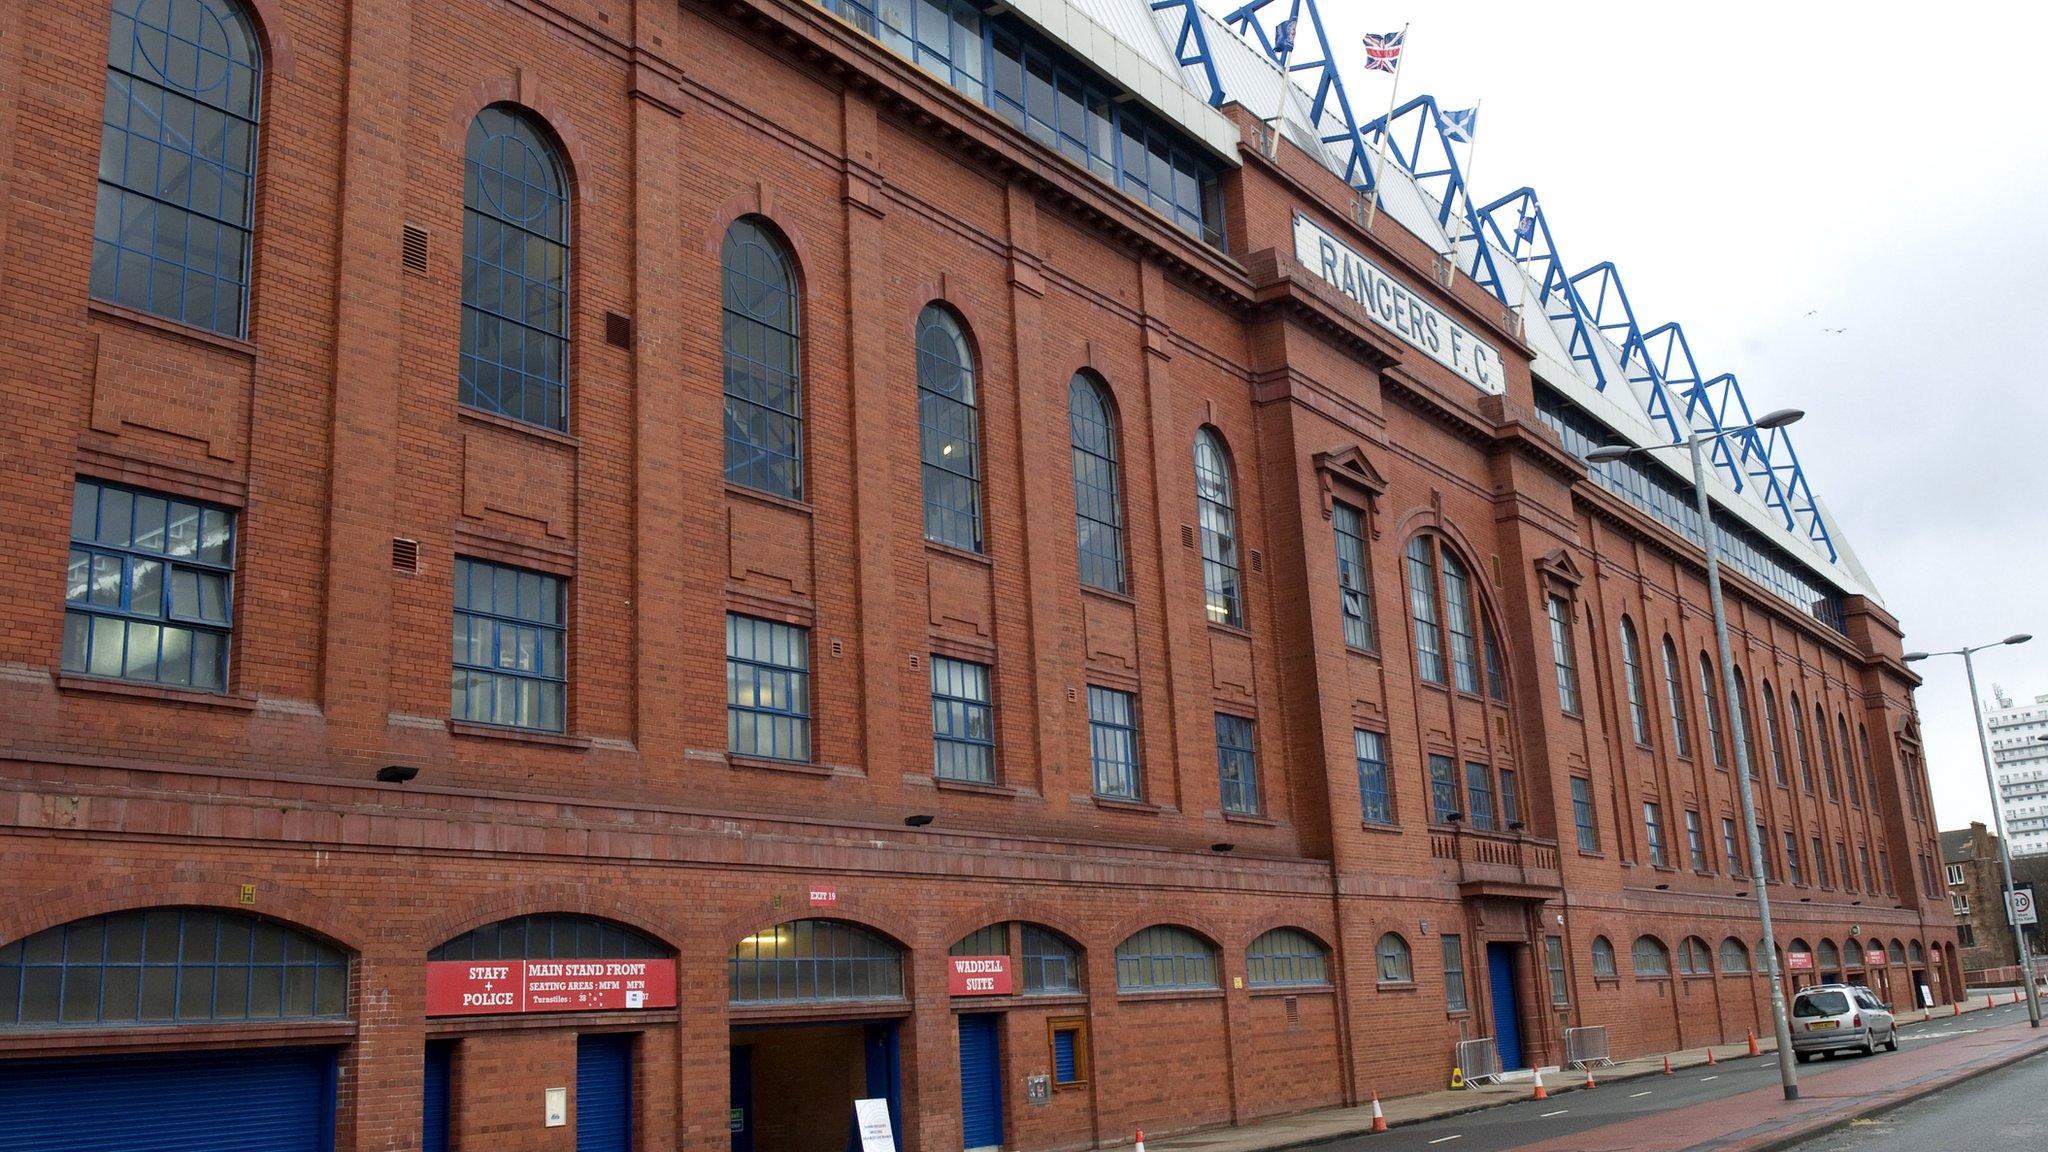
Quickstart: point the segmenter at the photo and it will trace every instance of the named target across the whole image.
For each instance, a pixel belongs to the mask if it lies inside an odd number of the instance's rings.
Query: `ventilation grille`
[[[920,655],[912,653],[909,658],[909,669],[916,672],[922,668],[922,659]]]
[[[1264,562],[1262,552],[1255,549],[1250,551],[1250,568],[1253,573],[1260,574],[1264,573]]]
[[[395,572],[408,575],[417,574],[420,569],[420,545],[415,539],[399,537],[392,541],[392,567]]]
[[[1066,690],[1066,698],[1068,703],[1078,703],[1078,691],[1074,686],[1069,686]]]
[[[1284,998],[1285,1019],[1291,1025],[1300,1025],[1300,1019],[1298,998],[1294,996],[1288,996]]]
[[[830,655],[834,658],[840,658],[843,654],[843,641],[839,638],[834,638],[830,640],[829,647]]]
[[[1195,545],[1195,534],[1192,526],[1185,524],[1181,526],[1181,535],[1182,543],[1185,548],[1193,548]]]
[[[406,270],[414,273],[425,274],[428,270],[428,231],[413,224],[408,223],[403,226],[402,255],[402,263]]]
[[[608,343],[616,347],[630,349],[633,342],[633,323],[631,318],[618,312],[606,311],[605,316],[605,338]]]

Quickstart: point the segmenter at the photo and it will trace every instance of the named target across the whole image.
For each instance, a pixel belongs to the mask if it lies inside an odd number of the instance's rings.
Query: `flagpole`
[[[1381,179],[1384,172],[1386,143],[1391,134],[1392,127],[1391,120],[1397,101],[1401,75],[1408,47],[1407,35],[1411,25],[1404,23],[1398,54],[1395,61],[1394,78],[1391,88],[1387,114],[1382,122],[1383,126],[1376,156],[1377,161],[1372,180],[1372,195],[1364,228],[1369,232],[1373,228],[1381,195]]]
[[[1266,122],[1268,130],[1267,155],[1270,160],[1277,156],[1280,125],[1284,120],[1286,106],[1290,98],[1290,74],[1291,58],[1299,38],[1298,24],[1300,0],[1295,0],[1288,21],[1288,41],[1280,61],[1280,89],[1273,116]]]
[[[1483,97],[1473,105],[1470,132],[1467,139],[1468,147],[1467,163],[1463,170],[1460,190],[1468,210],[1465,216],[1470,217],[1472,175],[1476,168],[1476,127],[1483,104]],[[1453,235],[1450,256],[1451,280],[1447,281],[1447,286],[1452,283],[1459,264],[1462,236]],[[1476,222],[1473,226],[1476,238],[1483,242],[1477,235]]]

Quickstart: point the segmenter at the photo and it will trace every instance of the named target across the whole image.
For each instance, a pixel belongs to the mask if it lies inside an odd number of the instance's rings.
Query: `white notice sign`
[[[886,1099],[859,1099],[855,1101],[856,1121],[862,1144],[862,1152],[895,1152],[892,1127]]]
[[[2006,893],[2010,923],[2016,926],[2026,926],[2035,924],[2039,921],[2032,884],[2015,884],[2012,890]]]
[[[1505,375],[1499,351],[1304,215],[1294,215],[1296,260],[1354,301],[1370,319],[1484,392],[1501,395],[1505,389]]]

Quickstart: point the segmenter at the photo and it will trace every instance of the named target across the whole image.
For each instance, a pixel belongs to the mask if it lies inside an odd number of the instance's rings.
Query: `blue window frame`
[[[1441,935],[1441,944],[1447,1012],[1463,1012],[1469,1009],[1465,979],[1464,959],[1461,934],[1446,934]]]
[[[1499,785],[1500,817],[1502,827],[1512,829],[1523,821],[1520,813],[1518,779],[1517,774],[1513,769],[1502,768],[1497,771]]]
[[[1676,649],[1668,633],[1663,639],[1662,655],[1666,692],[1666,700],[1671,716],[1674,750],[1678,756],[1689,758],[1691,753],[1689,728],[1685,712],[1684,694]]]
[[[593,917],[569,914],[532,914],[494,922],[456,937],[429,951],[429,961],[510,959],[656,959],[672,955],[665,945],[629,927]]]
[[[1489,695],[1492,700],[1501,703],[1507,703],[1507,690],[1501,650],[1494,627],[1482,611],[1481,622],[1483,654]]]
[[[1636,630],[1630,618],[1624,614],[1620,623],[1620,631],[1631,731],[1636,744],[1646,746],[1650,744],[1651,732],[1643,678],[1641,654]]]
[[[1197,430],[1194,449],[1195,476],[1207,617],[1210,622],[1240,628],[1246,626],[1237,545],[1234,499],[1229,456],[1217,432],[1206,426]]]
[[[1459,786],[1455,762],[1451,757],[1432,753],[1429,758],[1429,767],[1432,803],[1432,821],[1439,823],[1448,822],[1453,815],[1462,815]]]
[[[1090,685],[1088,690],[1091,754],[1095,794],[1105,797],[1135,801],[1142,798],[1141,765],[1135,694],[1120,690]]]
[[[567,430],[570,229],[567,174],[558,152],[535,119],[516,107],[492,104],[472,119],[466,141],[460,375],[463,404],[556,431]]]
[[[1338,503],[1331,507],[1344,638],[1347,645],[1369,651],[1374,649],[1371,587],[1360,512],[1349,505]]]
[[[729,226],[722,247],[722,306],[724,361],[725,478],[730,483],[794,500],[803,498],[801,310],[793,259],[765,221],[746,216]]]
[[[1714,668],[1705,653],[1700,653],[1698,664],[1703,717],[1714,766],[1725,769],[1728,765],[1726,742],[1721,716],[1717,678]]]
[[[1568,714],[1578,714],[1580,710],[1576,681],[1569,605],[1562,597],[1552,596],[1548,598],[1547,611],[1555,678],[1561,709]]]
[[[1451,642],[1452,669],[1456,688],[1460,691],[1476,694],[1480,691],[1477,634],[1473,621],[1473,608],[1469,577],[1464,566],[1450,551],[1439,546],[1445,604],[1445,619]]]
[[[811,754],[809,634],[806,628],[738,614],[727,614],[728,749],[735,754],[790,761],[809,761]]]
[[[1167,925],[1157,925],[1139,930],[1116,948],[1117,986],[1120,992],[1210,989],[1219,987],[1215,948],[1188,929]]]
[[[1221,803],[1225,812],[1241,814],[1255,814],[1260,810],[1253,720],[1224,713],[1217,713],[1215,723]]]
[[[0,947],[0,1026],[113,1026],[346,1017],[349,976],[349,958],[336,947],[278,922],[236,912],[170,907],[126,911],[76,920]]]
[[[255,31],[242,8],[225,0],[114,0],[112,14],[91,272],[91,293],[98,299],[237,338],[245,335],[262,65]]]
[[[1414,632],[1417,670],[1422,680],[1443,685],[1447,680],[1437,602],[1435,569],[1432,562],[1430,541],[1425,537],[1418,536],[1411,539],[1405,549],[1408,577],[1410,608]]]
[[[809,918],[758,930],[738,943],[729,956],[729,996],[733,1004],[761,1003],[900,1000],[904,998],[902,950],[892,942],[856,924]]]
[[[1022,924],[1022,987],[1025,995],[1049,995],[1076,994],[1082,991],[1080,979],[1080,948],[1060,934],[1034,924]]]
[[[934,775],[940,779],[990,784],[995,782],[994,739],[990,686],[990,668],[986,665],[934,655],[931,659],[932,707],[934,751]]]
[[[228,509],[79,478],[75,483],[67,582],[62,668],[70,673],[216,691],[225,690],[232,623],[235,516]]]
[[[1085,585],[1117,593],[1126,592],[1124,530],[1114,417],[1105,386],[1085,374],[1077,374],[1070,383],[1070,416],[1080,579]]]
[[[1468,761],[1465,767],[1467,790],[1467,804],[1466,817],[1470,827],[1481,830],[1492,830],[1495,825],[1495,796],[1491,770],[1487,765]]]
[[[1384,825],[1394,823],[1389,785],[1385,738],[1381,733],[1363,730],[1354,730],[1355,755],[1360,787],[1362,817],[1365,822]]]
[[[1077,1086],[1085,1082],[1085,1023],[1079,1019],[1049,1021],[1051,1041],[1054,1084],[1063,1087]]]
[[[1327,949],[1306,933],[1294,928],[1277,928],[1264,933],[1248,947],[1246,957],[1246,982],[1250,987],[1328,986]]]
[[[454,576],[454,657],[450,716],[461,721],[545,731],[562,731],[565,723],[567,674],[564,584],[560,577],[458,556]]]
[[[979,419],[975,364],[961,323],[947,308],[934,304],[924,307],[917,324],[917,369],[925,530],[925,539],[977,553],[982,550],[981,475],[978,429]]]
[[[1600,848],[1596,815],[1592,795],[1592,785],[1589,777],[1573,776],[1570,780],[1570,790],[1576,833],[1577,848],[1584,853],[1597,853]]]

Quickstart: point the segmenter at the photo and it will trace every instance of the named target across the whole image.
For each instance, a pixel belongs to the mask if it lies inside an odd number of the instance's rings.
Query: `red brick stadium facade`
[[[1061,1150],[1442,1086],[1458,1039],[1518,1031],[1526,1062],[1557,1063],[1565,1027],[1605,1025],[1617,1055],[1734,1039],[1768,1020],[1746,869],[1726,851],[1738,800],[1695,669],[1713,645],[1699,548],[1603,488],[1545,423],[1514,318],[1469,280],[1443,287],[1431,248],[1388,221],[1360,228],[1349,188],[1304,153],[1243,148],[1218,173],[1223,248],[1202,242],[818,6],[800,1],[254,0],[242,7],[262,62],[245,325],[168,318],[150,288],[97,287],[95,179],[110,37],[108,3],[8,1],[0,47],[7,362],[0,621],[0,948],[0,1055],[0,1097],[10,1068],[248,1049],[329,1051],[335,1148],[578,1148],[579,1116],[547,1124],[545,1090],[579,1083],[580,1037],[624,1036],[632,1146],[827,1151],[843,1143],[853,1096],[890,1095],[913,1152],[963,1148],[963,1024],[991,1014],[1000,1144]],[[1751,719],[1796,696],[1778,783],[1762,722],[1750,725],[1784,947],[1809,981],[1831,956],[1901,1000],[1960,992],[1898,625],[1875,601],[1846,597],[1837,630],[1735,572],[1729,606]],[[473,121],[494,107],[552,145],[567,178],[566,398],[554,426],[463,403],[465,159]],[[38,1006],[33,945],[67,924],[177,908],[304,935],[346,963],[346,1000],[161,1016]],[[675,964],[650,1006],[497,1016],[428,1010],[428,954],[475,930],[539,913],[607,922]],[[782,247],[795,279],[803,484],[787,497],[729,481],[721,279],[728,233],[743,220]],[[558,722],[518,726],[449,691],[457,562],[547,575],[561,592]],[[137,624],[103,665],[94,635],[137,605],[154,546],[124,519],[211,508],[232,526],[230,605],[179,636],[225,637],[218,692],[168,655],[136,677]],[[974,371],[972,547],[927,539],[920,457],[919,319],[940,304]],[[1501,353],[1505,395],[1486,395],[1382,326],[1293,257],[1298,212]],[[735,949],[811,920],[856,926],[901,977],[858,996],[741,995]],[[746,755],[726,698],[728,615],[775,625],[802,645],[801,755]],[[1078,375],[1106,395],[1118,510],[1114,589],[1081,583],[1069,387]],[[978,930],[1015,921],[1063,939],[1075,978],[1032,990],[1029,933],[996,933],[1016,981],[1011,995],[950,996],[948,950]],[[933,770],[931,661],[978,672],[992,763],[988,777]],[[1216,509],[1197,503],[1196,438],[1221,448],[1238,566],[1226,609],[1204,590]],[[1130,780],[1104,789],[1089,689],[1129,702]],[[1158,925],[1207,950],[1161,982],[1127,941]],[[1371,618],[1357,640],[1333,532],[1355,524]],[[1453,644],[1418,655],[1416,580]],[[1362,797],[1361,731],[1381,742],[1386,797]],[[1219,720],[1251,738],[1232,778],[1219,780]],[[1449,758],[1451,822],[1432,803],[1430,756]],[[1560,612],[1572,678],[1557,671],[1550,612]],[[1311,953],[1277,980],[1276,939]],[[1681,654],[1674,693],[1658,660],[1662,636]]]

